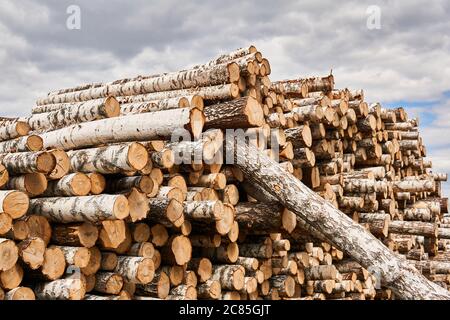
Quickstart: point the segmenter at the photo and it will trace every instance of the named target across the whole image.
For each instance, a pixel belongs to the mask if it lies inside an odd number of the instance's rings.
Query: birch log
[[[55,158],[52,154],[48,152],[43,151],[41,152],[25,152],[4,154],[0,154],[0,160],[6,168],[11,174],[20,174],[33,173],[35,172],[47,174],[51,172],[55,168],[56,164]]]
[[[28,152],[29,151],[38,151],[42,150],[43,146],[43,141],[41,137],[37,135],[27,135],[29,136],[24,136],[14,139],[0,142],[0,153]]]
[[[239,128],[258,127],[264,125],[264,115],[261,107],[257,100],[250,97],[244,97],[238,99],[217,104],[205,107],[204,111],[206,119],[205,128]]]
[[[92,118],[92,120],[84,120],[87,121],[92,121],[96,114],[99,118],[106,117],[110,117],[119,115],[120,111],[120,107],[119,102],[115,98],[111,96],[104,99],[89,100],[89,101],[78,103],[80,102],[68,103],[50,104],[38,106],[33,106],[32,111],[33,116],[28,119],[40,119],[36,116],[39,114],[45,114],[49,115],[54,112],[67,112],[73,116],[74,112],[78,112],[82,117]],[[88,115],[89,111],[93,113],[92,115]]]
[[[29,173],[20,176],[16,176],[11,178],[6,185],[7,189],[12,190],[16,190],[24,192],[30,196],[30,197],[34,197],[43,194],[47,188],[48,184],[47,179],[45,175],[41,173]]]
[[[230,84],[223,84],[212,86],[194,88],[177,90],[156,92],[147,94],[129,96],[117,97],[119,103],[129,103],[151,101],[156,101],[173,98],[186,97],[193,97],[198,96],[207,101],[212,102],[224,100],[230,100],[239,97],[239,89],[238,84],[232,83]],[[191,106],[196,106],[195,100],[191,99]]]
[[[30,127],[26,122],[22,121],[7,121],[3,122],[0,122],[0,141],[2,141],[14,139],[28,134],[30,130]]]
[[[57,300],[83,300],[85,293],[85,285],[82,280],[78,279],[59,279],[53,281],[36,285],[34,291],[38,299]]]
[[[19,255],[19,253],[18,248],[14,242],[14,241],[8,239],[2,238],[0,238],[0,271],[5,271],[11,269],[16,263],[18,259]]]
[[[84,103],[75,104],[65,107],[63,104],[61,109],[45,113],[35,114],[27,118],[21,118],[29,124],[33,131],[38,132],[46,132],[54,130],[79,123],[97,120],[119,116],[120,112],[120,107],[118,102],[112,97],[108,97],[102,104],[98,104],[88,102]]]
[[[153,280],[154,276],[154,263],[150,258],[136,257],[118,256],[118,263],[114,271],[116,273],[120,274],[125,279],[133,283],[142,284],[148,284]]]
[[[65,150],[87,147],[109,143],[113,143],[132,141],[145,141],[171,137],[174,132],[185,133],[182,129],[188,130],[197,138],[202,131],[204,122],[203,113],[197,109],[182,108],[177,109],[112,118],[83,123],[42,134],[41,136],[44,141],[44,148],[59,148]]]
[[[121,144],[97,148],[86,149],[67,152],[70,158],[71,170],[73,172],[78,172],[91,173],[95,172],[103,174],[110,174],[131,171],[137,171],[143,169],[146,165],[148,161],[148,153],[144,146],[138,143],[133,143],[129,144]]]
[[[127,115],[143,113],[150,112],[155,112],[159,111],[175,109],[180,108],[186,108],[191,107],[188,98],[184,97],[174,97],[176,98],[171,98],[160,100],[149,101],[137,102],[126,103],[121,105],[121,115]],[[200,103],[196,103],[199,105],[198,109],[202,110],[204,106]]]
[[[91,190],[91,182],[88,176],[82,173],[77,172],[63,177],[60,180],[50,181],[47,188],[42,196],[49,197],[60,197],[81,196],[85,196],[89,194]]]
[[[104,220],[125,219],[129,214],[129,210],[128,201],[126,197],[122,195],[99,195],[95,196],[74,197],[64,198],[60,197],[31,199],[30,203],[29,214],[34,214],[44,216],[54,222],[64,223],[79,222],[87,221],[96,223]]]
[[[400,259],[386,248],[383,244],[359,225],[315,193],[306,187],[297,179],[285,171],[275,162],[262,154],[252,145],[246,145],[233,139],[227,139],[228,152],[233,152],[235,163],[250,180],[261,185],[264,189],[275,197],[288,209],[313,226],[327,238],[330,243],[353,258],[366,268],[379,275],[383,283],[394,291],[399,298],[406,299],[450,299],[450,294],[444,289],[429,281],[407,262]]]
[[[0,212],[8,214],[12,219],[17,219],[25,215],[28,210],[29,206],[29,198],[25,193],[18,191],[11,190],[7,191],[1,190],[0,193]]]
[[[115,84],[74,92],[57,95],[49,96],[37,100],[36,105],[43,105],[53,103],[57,103],[78,102],[107,97],[108,96],[125,96],[172,90],[222,84],[223,83],[233,83],[238,81],[240,75],[239,66],[234,62],[229,64],[222,64],[213,66],[207,69],[194,69],[170,73],[140,81],[133,81],[122,84]]]

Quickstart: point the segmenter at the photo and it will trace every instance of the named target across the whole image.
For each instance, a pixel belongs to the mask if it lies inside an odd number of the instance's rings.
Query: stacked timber
[[[450,219],[447,215],[447,199],[442,197],[440,184],[448,178],[445,174],[433,173],[418,128],[418,119],[409,119],[403,108],[389,109],[365,101],[363,90],[335,89],[334,76],[303,78],[273,82],[269,78],[272,66],[255,47],[251,46],[222,55],[204,64],[177,72],[122,79],[106,83],[92,83],[55,91],[37,100],[30,117],[0,120],[0,299],[173,300],[211,299],[231,300],[395,299],[395,294],[381,283],[379,276],[353,259],[351,250],[340,247],[311,224],[281,204],[275,196],[280,190],[270,192],[249,180],[239,165],[230,162],[223,145],[229,133],[250,140],[260,152],[279,162],[284,173],[292,175],[383,242],[388,250],[415,267],[432,281],[446,288],[450,283]]]

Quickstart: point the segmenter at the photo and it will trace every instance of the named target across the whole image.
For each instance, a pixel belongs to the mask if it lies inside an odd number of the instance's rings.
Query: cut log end
[[[110,118],[112,117],[116,117],[120,115],[120,105],[116,98],[115,98],[111,96],[109,97],[107,97],[105,101],[105,111],[106,117]]]
[[[188,237],[182,236],[178,236],[173,239],[171,246],[171,249],[173,254],[175,258],[176,263],[179,265],[183,265],[187,263],[191,258],[192,254],[192,246],[190,241]]]
[[[39,151],[43,149],[43,140],[40,136],[34,135],[29,135],[27,141],[27,147],[29,151]]]
[[[96,195],[101,194],[104,190],[106,186],[106,181],[103,175],[102,175],[98,173],[90,173],[88,176],[90,180],[91,184],[91,188],[90,192],[94,195]]]
[[[47,174],[53,171],[56,165],[56,160],[54,156],[50,153],[46,152],[42,152],[44,153],[39,154],[36,162],[37,171],[42,173]]]
[[[25,215],[28,210],[29,206],[29,197],[25,193],[18,191],[12,191],[7,194],[3,201],[3,211],[9,215],[10,215],[12,219],[17,219]]]
[[[130,210],[127,198],[124,196],[118,196],[115,201],[113,211],[115,219],[116,218],[120,220],[122,220],[129,216]]]
[[[206,120],[204,115],[202,111],[196,108],[192,108],[190,112],[190,122],[189,120],[188,128],[192,134],[194,138],[199,138],[204,126]]]
[[[92,188],[91,183],[91,179],[86,175],[82,173],[76,173],[72,179],[70,183],[70,187],[73,192],[75,196],[85,196],[89,194]]]
[[[44,261],[41,270],[42,273],[47,279],[52,280],[59,279],[64,273],[66,265],[64,254],[62,250],[56,247],[50,247],[45,250],[44,257]]]
[[[0,239],[1,240],[0,245],[0,271],[5,271],[10,269],[14,266],[18,259],[18,249],[14,242],[14,241],[4,239]]]
[[[130,166],[136,170],[140,170],[144,168],[149,160],[149,156],[147,151],[146,149],[142,144],[138,143],[132,143],[128,149],[127,160]]]

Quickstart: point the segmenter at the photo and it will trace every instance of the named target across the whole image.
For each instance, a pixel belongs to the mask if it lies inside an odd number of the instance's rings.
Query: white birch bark
[[[68,152],[72,172],[78,172],[91,173],[95,172],[103,174],[111,174],[124,172],[137,171],[144,168],[148,161],[148,154],[144,146],[138,143],[132,143],[128,144],[119,144],[110,146],[72,151]]]
[[[205,86],[237,82],[239,79],[239,66],[235,63],[217,65],[207,69],[194,69],[177,72],[169,73],[156,77],[135,81],[127,82],[123,84],[115,84],[57,95],[45,97],[37,100],[36,104],[41,105],[55,103],[77,102],[84,101],[112,96],[125,96],[172,90]]]
[[[65,150],[93,146],[101,144],[134,141],[156,140],[171,137],[174,132],[179,132],[183,129],[191,130],[197,137],[203,128],[203,113],[197,109],[180,108],[182,109],[177,109],[113,118],[94,121],[75,125],[43,134],[41,136],[44,140],[44,148],[59,148]]]
[[[43,215],[53,222],[65,223],[78,222],[82,222],[86,221],[96,223],[105,220],[124,219],[129,215],[128,201],[124,195],[99,195],[94,196],[59,198],[44,198],[32,199],[30,202],[29,214]]]
[[[450,299],[450,294],[444,289],[429,281],[407,262],[400,259],[386,248],[381,242],[348,217],[301,183],[298,179],[287,173],[275,162],[261,153],[252,145],[246,145],[232,141],[227,141],[228,151],[233,150],[236,164],[244,173],[248,179],[261,185],[261,187],[278,199],[281,204],[321,232],[330,243],[346,253],[371,271],[380,275],[382,283],[393,290],[400,299]]]
[[[66,106],[64,105],[59,109],[45,113],[35,114],[29,117],[21,118],[21,120],[26,121],[33,131],[40,132],[50,131],[54,130],[79,123],[98,120],[108,118],[119,116],[120,112],[120,107],[118,102],[112,97],[109,97],[101,103],[95,102],[96,103],[89,102],[74,104]]]

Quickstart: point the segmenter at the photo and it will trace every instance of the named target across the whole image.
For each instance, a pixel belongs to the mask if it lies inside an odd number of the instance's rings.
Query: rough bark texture
[[[43,105],[53,103],[60,103],[84,101],[112,96],[125,96],[163,91],[191,88],[225,83],[236,82],[239,78],[239,68],[237,64],[233,63],[231,64],[220,64],[207,69],[196,69],[183,71],[174,73],[170,73],[157,77],[141,80],[143,81],[134,81],[128,82],[122,85],[116,84],[69,93],[66,93],[58,95],[48,96],[37,101],[36,105]]]
[[[99,103],[98,101],[92,101],[76,104],[65,105],[63,104],[59,105],[59,109],[54,105],[46,108],[48,113],[43,113],[35,114],[22,120],[26,121],[33,131],[42,132],[55,130],[61,128],[79,123],[98,120],[106,118],[117,117],[120,113],[119,103],[112,97],[108,97],[108,98]]]
[[[61,223],[82,222],[87,221],[96,223],[104,220],[119,219],[123,219],[127,217],[129,213],[128,202],[124,196],[120,195],[100,195],[96,196],[75,197],[63,198],[47,198],[31,199],[29,213],[44,216],[52,221]]]
[[[70,158],[71,168],[71,172],[79,172],[90,173],[95,172],[103,174],[109,174],[140,170],[144,168],[148,161],[148,154],[143,146],[138,143],[132,143],[130,144],[120,144],[111,146],[72,151],[68,152]]]
[[[314,193],[293,176],[287,173],[276,163],[262,154],[252,145],[247,146],[241,143],[235,143],[235,141],[227,141],[227,145],[234,152],[236,164],[250,180],[260,184],[265,190],[277,198],[284,206],[315,227],[335,246],[346,253],[364,266],[380,276],[384,284],[392,289],[402,299],[450,299],[450,295],[440,287],[430,282],[413,267],[393,254],[377,239],[368,233],[359,225],[354,222],[344,214]]]
[[[244,128],[261,126],[264,122],[263,110],[257,101],[250,97],[244,97],[242,98],[205,107],[204,111],[206,119],[205,128]]]
[[[44,141],[44,148],[59,148],[65,150],[93,146],[101,144],[134,141],[142,141],[155,139],[168,138],[175,132],[185,129],[190,130],[197,137],[202,130],[203,126],[203,115],[201,111],[197,109],[182,108],[178,109],[119,117],[106,119],[89,122],[71,126],[40,135]]]

